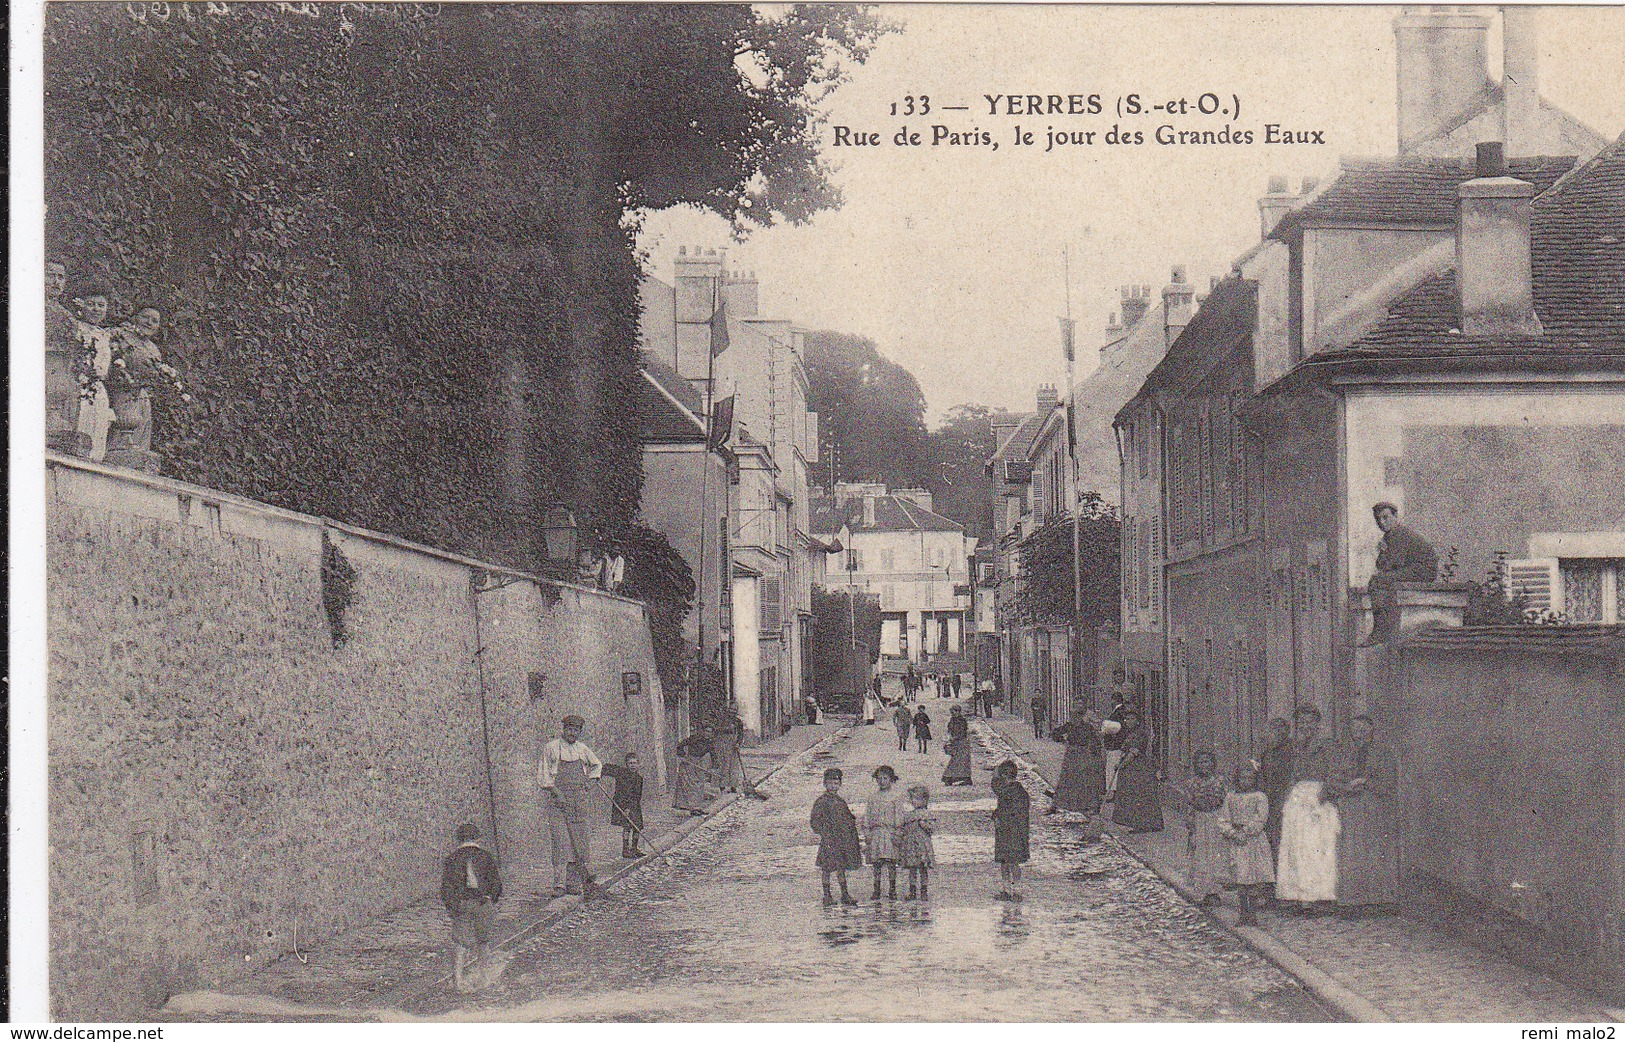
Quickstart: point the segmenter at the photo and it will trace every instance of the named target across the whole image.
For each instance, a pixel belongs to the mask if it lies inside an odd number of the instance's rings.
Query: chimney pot
[[[1267,182],[1267,193],[1272,195],[1285,194],[1289,193],[1288,178],[1284,175],[1270,175]]]
[[[1210,292],[1215,289],[1220,281],[1220,277],[1216,275],[1211,275],[1209,288]]]
[[[1457,269],[1462,333],[1471,336],[1538,336],[1543,331],[1534,307],[1532,279],[1531,236],[1533,185],[1506,175],[1499,141],[1479,145],[1479,176],[1458,186],[1457,235]],[[1483,175],[1499,166],[1502,173]]]
[[[1317,188],[1319,184],[1319,178],[1316,176],[1307,176],[1302,179],[1301,185],[1300,196],[1307,196]]]
[[[1499,141],[1479,142],[1476,147],[1476,158],[1475,177],[1480,178],[1493,178],[1507,176],[1508,171],[1505,159],[1504,144]]]
[[[681,256],[686,256],[687,252],[687,247],[681,245],[679,246],[678,255]]]
[[[1171,281],[1177,284],[1181,284],[1185,282],[1186,274],[1186,270],[1184,266],[1180,265],[1174,265],[1171,270]]]

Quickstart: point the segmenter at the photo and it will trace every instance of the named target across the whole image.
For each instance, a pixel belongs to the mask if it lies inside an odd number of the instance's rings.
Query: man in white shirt
[[[591,794],[604,769],[601,760],[581,739],[585,720],[572,713],[561,720],[561,737],[550,740],[545,746],[539,765],[539,783],[547,797],[545,806],[551,834],[554,868],[554,896],[570,893],[581,894],[594,882],[590,871],[590,830]]]

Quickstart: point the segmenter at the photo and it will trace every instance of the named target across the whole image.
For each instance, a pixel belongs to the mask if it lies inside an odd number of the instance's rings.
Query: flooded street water
[[[1032,861],[1026,866],[1023,903],[997,901],[998,873],[992,857],[990,767],[1009,752],[1000,739],[977,729],[975,787],[947,788],[939,782],[945,757],[936,743],[929,755],[898,752],[891,727],[856,727],[817,753],[793,759],[763,786],[770,800],[741,799],[687,842],[515,950],[500,980],[475,996],[436,993],[415,999],[411,1013],[497,1020],[685,1020],[718,1021],[839,1020],[1326,1020],[1330,1015],[1293,980],[1211,923],[1137,862],[1108,843],[1085,844],[1078,825],[1042,816],[1044,783],[1028,771],[1021,778],[1033,796]],[[869,869],[852,874],[857,907],[823,908],[808,816],[828,765],[845,770],[843,794],[861,820],[874,766],[892,763],[903,785],[928,783],[939,825],[930,901],[871,900]],[[943,729],[947,710],[927,703]]]

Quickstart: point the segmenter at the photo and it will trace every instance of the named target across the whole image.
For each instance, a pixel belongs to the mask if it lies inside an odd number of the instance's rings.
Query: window
[[[1197,492],[1199,499],[1199,528],[1194,534],[1205,544],[1213,542],[1214,527],[1213,414],[1205,409],[1200,417],[1198,458],[1195,462],[1199,485]]]
[[[1618,623],[1622,616],[1619,595],[1625,570],[1625,559],[1562,559],[1560,565],[1563,611],[1571,621],[1578,623]]]
[[[896,606],[896,589],[895,585],[887,584],[882,586],[882,606],[887,609],[894,609]]]
[[[847,556],[846,567],[849,572],[859,572],[863,570],[863,560],[861,550],[854,548],[848,550]]]
[[[760,595],[760,629],[763,635],[777,635],[782,624],[782,589],[781,580],[776,578],[762,578],[759,583]]]
[[[943,567],[945,558],[943,549],[939,547],[930,549],[929,555],[931,567]]]
[[[1250,466],[1246,431],[1240,419],[1240,411],[1245,403],[1245,397],[1239,394],[1231,398],[1231,510],[1233,531],[1239,535],[1250,531],[1250,504],[1248,492]]]
[[[1137,546],[1137,578],[1138,590],[1137,599],[1139,607],[1149,609],[1151,601],[1150,579],[1151,571],[1151,559],[1150,522],[1142,520],[1138,522],[1135,535]]]
[[[892,573],[895,569],[895,555],[893,550],[880,550],[880,571],[884,573]]]

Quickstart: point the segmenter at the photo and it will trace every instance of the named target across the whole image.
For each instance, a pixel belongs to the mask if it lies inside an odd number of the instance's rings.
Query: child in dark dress
[[[614,788],[611,794],[610,824],[621,827],[623,835],[623,858],[638,858],[644,856],[639,844],[644,830],[642,805],[643,777],[639,771],[640,759],[636,753],[627,753],[624,759],[624,766],[608,764],[603,767],[603,774],[614,779]]]
[[[861,868],[863,863],[856,819],[846,801],[838,794],[844,776],[839,768],[829,768],[824,772],[823,781],[825,793],[816,800],[812,808],[810,825],[820,839],[816,863],[821,872],[824,906],[830,906],[836,903],[831,891],[831,874],[835,875],[839,883],[841,905],[855,905],[859,903],[849,894],[846,871]]]
[[[923,706],[913,716],[913,725],[919,753],[928,753],[932,735],[930,727],[932,721]]]
[[[1015,761],[1005,760],[997,767],[991,783],[998,804],[992,816],[995,826],[994,858],[1000,869],[1001,889],[996,896],[1000,899],[1019,901],[1024,897],[1019,890],[1022,863],[1029,861],[1030,815],[1030,796],[1017,779],[1018,769]]]

